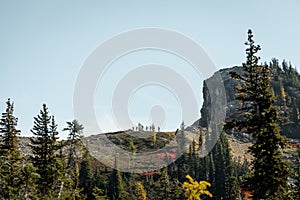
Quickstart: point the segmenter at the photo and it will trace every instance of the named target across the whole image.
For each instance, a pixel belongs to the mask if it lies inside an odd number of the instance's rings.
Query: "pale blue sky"
[[[291,61],[293,65],[300,69],[300,58],[299,54],[300,40],[300,4],[298,0],[280,1],[202,1],[198,0],[190,1],[161,0],[143,1],[139,0],[133,1],[57,1],[20,1],[0,0],[0,91],[0,112],[5,111],[5,101],[10,97],[15,103],[15,114],[19,119],[19,127],[25,135],[29,135],[33,122],[33,117],[37,115],[43,103],[47,103],[51,114],[54,114],[61,130],[66,121],[73,119],[72,99],[75,81],[81,66],[91,52],[104,41],[119,33],[138,28],[149,27],[159,27],[177,31],[191,38],[204,48],[207,53],[218,68],[227,67],[240,64],[245,60],[244,45],[247,29],[251,28],[254,33],[256,42],[262,46],[261,56],[263,61],[268,61],[274,57]],[[130,107],[135,107],[131,113],[133,119],[148,123],[148,114],[144,114],[145,110],[141,110],[143,104],[139,100],[144,99],[141,97],[156,88],[152,88],[148,92],[137,94],[136,98],[137,102],[136,106],[131,102]],[[115,129],[105,118],[110,116],[105,102],[94,106],[100,122],[104,120],[106,131]],[[156,53],[149,53],[153,58],[160,61],[164,60],[168,65],[176,65],[173,58],[169,60],[167,55],[156,56]],[[198,89],[196,80],[187,73],[185,77],[190,80],[192,86],[198,93],[202,92],[201,81]],[[181,119],[170,117],[170,121],[164,129],[172,129],[176,128]],[[125,59],[121,62],[131,65],[131,61],[135,60],[133,55],[132,59]],[[146,58],[137,64],[150,61]],[[101,99],[96,93],[94,99]],[[167,102],[161,99],[161,105]],[[173,98],[174,106],[176,106],[176,102]],[[175,110],[173,117],[179,110]],[[201,99],[201,94],[197,98]],[[158,88],[157,93],[161,92]]]

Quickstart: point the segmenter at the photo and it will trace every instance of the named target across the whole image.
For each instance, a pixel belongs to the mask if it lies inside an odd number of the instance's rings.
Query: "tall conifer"
[[[0,132],[1,136],[0,147],[0,199],[18,199],[18,195],[20,190],[21,180],[21,156],[18,147],[18,143],[19,141],[18,136],[21,132],[16,128],[18,120],[13,114],[14,108],[14,104],[8,98],[6,112],[2,113],[2,117],[0,121]]]
[[[58,149],[57,139],[58,139],[57,125],[55,124],[54,117],[49,116],[48,108],[47,108],[46,104],[43,104],[43,107],[38,116],[34,118],[34,126],[31,132],[33,133],[34,137],[31,138],[31,146],[33,155],[32,160],[34,166],[37,170],[37,172],[40,176],[37,182],[38,190],[39,194],[44,198],[53,198],[53,195],[55,195],[55,190],[59,183],[57,183],[59,177],[60,167],[55,153]]]
[[[285,146],[285,140],[280,134],[280,128],[277,122],[277,114],[276,107],[273,106],[275,98],[270,88],[270,70],[268,65],[261,65],[258,63],[260,58],[255,55],[261,49],[259,45],[254,45],[253,35],[251,29],[248,32],[248,39],[246,52],[247,56],[247,61],[243,65],[244,72],[241,75],[231,71],[231,76],[239,81],[241,86],[237,88],[237,94],[236,99],[240,101],[241,105],[239,109],[240,117],[231,121],[225,126],[227,130],[233,128],[242,132],[252,135],[255,140],[254,144],[250,147],[249,151],[253,155],[252,168],[252,175],[247,179],[246,184],[253,192],[253,200],[260,199],[287,199],[289,198],[285,195],[287,191],[288,165],[283,161],[281,149]]]

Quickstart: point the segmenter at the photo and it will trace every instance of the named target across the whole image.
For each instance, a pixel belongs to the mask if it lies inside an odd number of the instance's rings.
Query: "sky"
[[[31,136],[30,130],[33,125],[33,118],[39,113],[43,103],[47,104],[50,114],[55,116],[59,130],[63,130],[66,121],[70,121],[75,118],[74,113],[73,96],[77,79],[83,65],[93,51],[107,40],[119,34],[133,30],[151,27],[175,31],[190,38],[203,48],[217,69],[239,65],[245,61],[245,42],[247,38],[247,31],[250,27],[254,33],[254,40],[263,47],[259,55],[263,61],[269,61],[273,58],[290,61],[300,71],[300,59],[299,55],[300,39],[300,4],[298,0],[280,1],[203,1],[199,0],[183,1],[170,0],[160,1],[156,0],[148,1],[135,0],[131,1],[100,0],[96,1],[57,1],[20,1],[0,0],[0,112],[4,112],[6,106],[5,102],[10,97],[15,104],[15,115],[19,120],[18,126],[24,136]],[[199,111],[202,103],[202,82],[206,77],[195,73],[190,65],[179,57],[163,51],[146,49],[128,54],[111,63],[108,70],[98,81],[94,95],[94,112],[102,132],[112,131],[120,129],[116,124],[116,120],[111,107],[114,88],[123,77],[130,72],[140,66],[151,63],[166,65],[181,75],[191,88],[194,93],[198,105],[195,109]],[[181,101],[168,87],[155,84],[141,86],[131,93],[130,99],[125,99],[128,103],[129,116],[134,124],[140,122],[146,125],[156,122],[152,115],[161,118],[159,122],[164,130],[175,130],[183,119]],[[87,134],[92,134],[97,130],[85,124]],[[64,132],[61,136],[66,137]]]

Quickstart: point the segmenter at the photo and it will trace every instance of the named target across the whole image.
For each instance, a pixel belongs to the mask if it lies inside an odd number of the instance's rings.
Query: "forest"
[[[186,199],[191,200],[210,199],[237,200],[252,199],[284,200],[300,199],[300,150],[299,146],[300,132],[300,76],[296,69],[289,63],[285,61],[280,62],[275,58],[268,62],[262,63],[258,55],[261,47],[255,44],[252,31],[248,30],[246,46],[246,58],[242,66],[219,70],[226,90],[227,106],[227,113],[223,128],[216,143],[210,152],[204,158],[200,155],[211,135],[210,130],[214,124],[209,122],[212,104],[204,81],[203,93],[204,101],[201,111],[201,118],[188,128],[183,123],[175,132],[164,132],[153,125],[143,129],[141,124],[131,130],[126,130],[114,133],[106,133],[107,137],[116,144],[120,145],[127,151],[134,153],[153,151],[162,148],[175,137],[180,138],[177,142],[176,148],[185,148],[183,155],[169,165],[159,170],[137,173],[131,173],[118,170],[118,162],[116,158],[114,169],[106,166],[93,156],[89,147],[85,145],[89,138],[83,137],[84,125],[75,119],[71,121],[67,121],[62,131],[68,133],[68,138],[64,140],[60,139],[60,132],[54,116],[49,110],[47,105],[43,104],[41,109],[34,119],[34,123],[31,130],[33,137],[23,137],[18,127],[18,119],[14,114],[15,106],[12,99],[8,99],[0,121],[0,199],[19,199],[23,200],[38,199],[57,199],[134,200],[161,200]],[[247,152],[251,157],[233,155],[228,139],[232,138],[240,143],[247,143],[251,144]],[[151,137],[142,139],[128,136],[128,131],[137,134],[149,133]],[[161,159],[172,159],[175,155],[169,154],[161,155]],[[173,154],[178,153],[174,149]]]

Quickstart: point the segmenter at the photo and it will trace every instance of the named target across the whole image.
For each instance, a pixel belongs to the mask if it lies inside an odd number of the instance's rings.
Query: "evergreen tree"
[[[66,145],[67,145],[68,150],[67,161],[65,168],[65,170],[64,177],[67,178],[66,182],[68,182],[69,186],[67,189],[69,192],[71,189],[72,193],[71,191],[73,198],[80,195],[79,194],[80,191],[79,186],[79,164],[78,151],[82,150],[82,145],[81,140],[82,136],[82,132],[84,128],[82,124],[81,124],[76,120],[71,121],[73,122],[66,122],[67,124],[67,128],[64,128],[63,131],[69,131],[69,132]],[[61,185],[61,193],[62,191],[64,186],[64,182],[62,182]]]
[[[117,156],[115,158],[115,169],[113,169],[113,173],[112,173],[109,185],[110,185],[110,192],[109,190],[110,195],[108,196],[110,196],[112,200],[125,199],[127,198],[128,194],[127,195],[124,189],[125,186],[124,186],[122,174],[118,169]]]
[[[62,166],[61,169],[61,179],[59,185],[58,199],[79,199],[83,197],[80,194],[81,190],[78,185],[79,185],[79,164],[78,152],[82,152],[83,150],[81,141],[83,126],[79,124],[77,120],[73,120],[72,122],[67,122],[67,128],[64,128],[63,131],[69,131],[68,138],[67,136],[67,141],[61,141],[59,147],[59,160]],[[65,149],[65,152],[62,151]]]
[[[90,158],[88,150],[87,149],[84,153],[82,162],[80,163],[79,180],[79,187],[84,189],[81,192],[81,196],[85,196],[86,198],[91,199],[93,196],[93,175],[92,170],[90,164]]]
[[[107,171],[104,169],[101,170],[99,167],[101,166],[99,166],[95,168],[93,175],[93,184],[94,188],[98,188],[102,191],[100,195],[101,196],[106,196],[107,194],[107,189],[109,186],[108,182],[109,178],[106,174],[107,174]]]
[[[215,194],[213,198],[220,199],[234,199],[235,195],[237,191],[236,180],[233,176],[234,176],[231,156],[228,141],[224,132],[221,132],[219,139],[213,149],[209,153],[205,158],[199,158],[195,153],[195,158],[193,158],[188,162],[192,167],[189,172],[189,175],[193,175],[196,179],[201,179],[203,178],[209,181],[212,185],[211,191]],[[201,146],[204,140],[207,140],[208,137],[204,138],[202,133],[199,137],[199,143],[201,150],[199,152],[203,151]]]
[[[170,178],[168,174],[167,168],[163,168],[161,171],[161,175],[157,182],[155,184],[156,199],[161,200],[169,200],[174,198],[172,198],[171,189],[171,183]]]
[[[188,163],[188,156],[185,152],[183,155],[176,160],[177,173],[175,177],[181,182],[185,180],[185,176],[189,173],[190,169],[190,166],[186,163]]]
[[[235,181],[232,176],[233,176],[232,167],[232,162],[228,143],[227,139],[224,133],[222,132],[217,143],[213,149],[212,152],[213,157],[214,161],[214,168],[215,174],[213,175],[214,179],[211,183],[213,184],[212,191],[213,191],[215,195],[214,196],[218,199],[222,199],[227,200],[234,199],[236,192],[234,187]]]
[[[201,175],[199,173],[200,169],[199,162],[200,162],[197,151],[196,150],[196,143],[194,139],[191,146],[190,144],[188,156],[189,172],[187,173],[194,177],[200,178]],[[187,174],[183,175],[186,176]]]
[[[172,199],[183,199],[184,197],[183,188],[182,190],[182,185],[177,179],[173,179],[172,181],[171,188],[171,192],[170,192]]]
[[[18,120],[13,114],[14,109],[14,105],[8,98],[6,112],[2,113],[2,117],[0,121],[0,130],[1,138],[0,145],[0,195],[1,199],[18,199],[21,183],[21,167],[22,163],[21,160],[21,156],[18,147],[18,136],[21,132],[16,128]]]
[[[253,191],[253,200],[260,199],[289,199],[286,196],[287,188],[288,166],[283,160],[281,150],[285,144],[285,140],[280,134],[280,129],[277,123],[277,116],[276,109],[273,105],[275,99],[270,87],[270,71],[268,65],[258,65],[259,59],[255,54],[260,50],[260,46],[254,45],[253,35],[251,29],[248,32],[248,39],[246,52],[247,56],[247,61],[243,65],[244,74],[238,74],[232,71],[231,76],[241,82],[241,86],[237,88],[238,93],[236,99],[241,102],[241,106],[239,109],[242,113],[239,119],[234,119],[226,124],[226,130],[233,128],[251,135],[255,138],[255,142],[249,149],[254,158],[252,164],[252,176],[249,177],[246,182],[248,187]]]
[[[292,106],[291,121],[292,121],[296,124],[300,123],[299,122],[299,108],[298,110],[296,103],[296,99],[295,101],[293,98],[292,103],[293,101]]]
[[[60,143],[57,141],[59,138],[57,135],[59,134],[57,130],[57,126],[58,126],[55,122],[54,116],[51,117],[50,132],[50,138],[51,144],[50,142],[49,161],[49,172],[53,172],[52,177],[53,182],[52,195],[50,196],[56,197],[59,192],[61,184],[63,181],[64,168],[63,161],[59,154],[58,153],[60,149],[62,151]]]
[[[37,187],[36,183],[40,176],[39,175],[36,171],[36,168],[31,164],[33,163],[28,163],[23,167],[22,171],[22,175],[21,176],[23,180],[21,181],[23,182],[21,192],[22,199],[26,199],[24,200],[31,199],[36,199],[38,198],[37,195],[38,194]]]
[[[46,104],[43,104],[43,107],[38,116],[34,118],[34,126],[31,131],[35,137],[31,137],[31,146],[33,155],[32,159],[33,165],[36,169],[39,176],[37,183],[37,187],[40,198],[54,198],[57,194],[55,192],[59,184],[58,182],[60,179],[61,166],[55,153],[58,149],[57,141],[58,137],[57,126],[55,123],[54,116],[50,117]]]
[[[212,151],[209,155],[208,153],[208,160],[207,164],[208,164],[207,170],[208,174],[208,181],[211,183],[215,183],[217,178],[218,178],[220,177],[216,177],[216,165],[213,152]],[[211,192],[215,194],[216,192],[216,188],[218,187],[213,187],[211,190]]]

